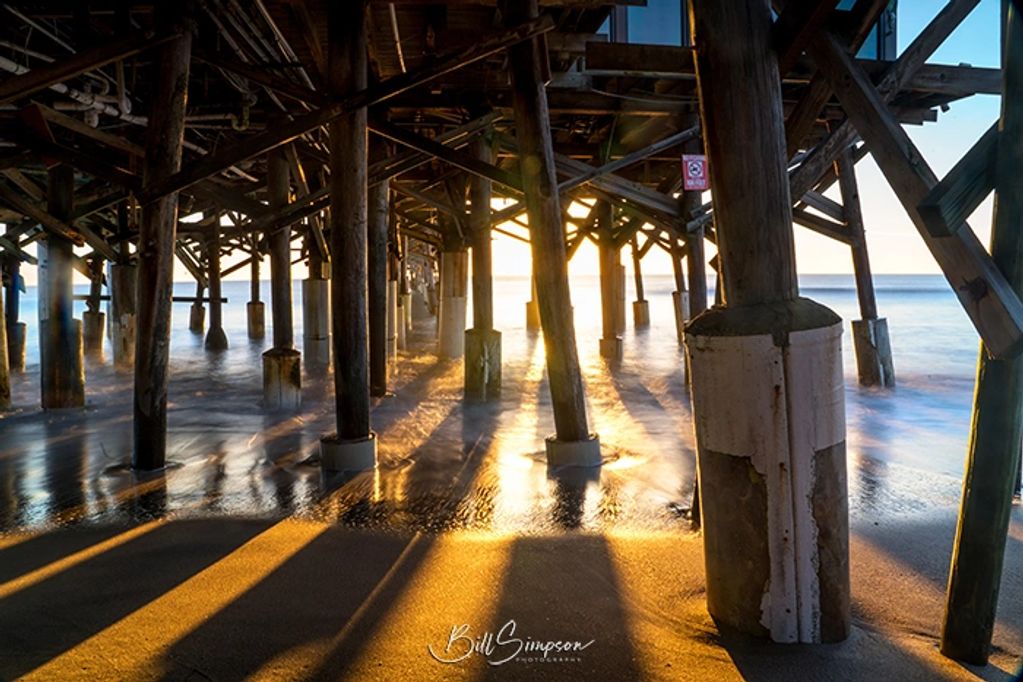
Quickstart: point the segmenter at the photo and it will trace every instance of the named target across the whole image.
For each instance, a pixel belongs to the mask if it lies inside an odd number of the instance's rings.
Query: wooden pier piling
[[[859,383],[864,386],[894,387],[895,379],[891,349],[886,319],[878,317],[876,300],[866,243],[864,225],[853,158],[850,150],[846,149],[839,156],[837,166],[845,220],[852,239],[851,249],[853,261],[855,281],[861,319],[852,321],[852,334],[857,366]]]
[[[221,242],[219,216],[215,216],[211,224],[206,229],[205,242],[208,273],[210,322],[204,343],[206,350],[218,352],[228,349],[228,339],[223,326],[223,313],[220,259],[221,249]]]
[[[137,276],[137,267],[130,263],[115,263],[110,266],[111,318],[111,341],[114,366],[119,370],[129,370],[135,366],[136,322],[137,318],[135,293]]]
[[[472,255],[472,293],[473,327],[465,331],[465,359],[464,392],[467,400],[484,401],[499,398],[502,380],[501,333],[494,329],[493,302],[493,278],[491,214],[492,192],[492,181],[484,177],[474,175],[470,182],[470,243]],[[477,137],[472,144],[472,150],[476,158],[487,164],[493,163],[492,150],[485,137]]]
[[[987,664],[995,621],[1014,490],[1019,477],[1020,445],[1023,438],[1023,360],[1018,357],[994,360],[982,343],[978,361],[977,380],[962,497],[950,571],[941,639],[941,652],[948,657],[979,665]],[[1002,2],[1003,37],[1002,64],[1003,91],[998,150],[995,159],[995,212],[991,237],[991,255],[1017,294],[1023,296],[1023,195],[1017,178],[1023,159],[1023,16],[1017,3]]]
[[[10,373],[21,373],[25,371],[26,351],[26,324],[19,321],[20,311],[21,261],[16,255],[8,254],[3,259],[4,266],[6,329],[7,349]],[[8,227],[8,232],[13,228]]]
[[[259,251],[258,240],[253,239],[252,253],[250,267],[250,299],[246,306],[247,334],[249,339],[258,340],[265,338],[265,305],[261,300],[261,265],[263,254]]]
[[[367,291],[370,394],[376,397],[387,395],[389,380],[389,368],[387,347],[388,339],[388,278],[387,274],[388,242],[389,183],[385,181],[368,188],[367,257]],[[378,161],[387,158],[387,144],[375,136],[370,146],[371,160]]]
[[[555,437],[547,440],[548,464],[598,465],[600,461],[599,441],[588,429],[585,400],[577,351],[567,268],[567,261],[553,154],[545,80],[547,54],[541,53],[541,41],[532,38],[508,48],[520,166],[529,220],[533,272],[551,390],[556,431]],[[537,0],[510,0],[506,7],[506,21],[513,25],[538,17]]]
[[[300,406],[302,394],[301,374],[301,353],[294,348],[294,341],[291,263],[291,225],[283,225],[274,230],[269,240],[273,347],[262,354],[263,386],[264,407],[271,410],[295,410]],[[289,164],[283,148],[278,148],[269,153],[267,160],[267,189],[270,206],[275,210],[283,210],[290,202]]]
[[[137,319],[136,355],[135,359],[133,468],[145,470],[162,468],[166,461],[166,441],[169,346],[173,287],[174,253],[178,213],[178,193],[173,191],[143,206],[138,242]],[[158,48],[155,92],[146,146],[144,184],[150,186],[165,180],[180,169],[191,49],[191,34],[187,16],[190,2],[160,2],[157,7],[161,21],[158,25],[170,35],[177,31],[181,32]]]
[[[771,39],[772,18],[768,2],[719,3],[715,0],[692,0],[702,127],[709,165],[725,307],[704,312],[686,326],[686,348],[690,359],[707,581],[708,610],[718,623],[781,642],[819,642],[845,639],[850,627],[844,411],[840,342],[841,318],[819,304],[798,297],[781,91]],[[721,36],[740,36],[742,40],[721,40]],[[740,139],[745,153],[735,153]]]
[[[650,318],[649,303],[645,298],[641,261],[642,259],[638,242],[636,235],[634,234],[630,241],[633,264],[633,270],[636,299],[633,303],[633,317],[635,328],[642,328],[649,327],[650,323]]]
[[[63,236],[50,233],[39,245],[40,276],[39,281],[41,404],[44,409],[82,407],[85,401],[84,386],[85,381],[81,322],[73,318],[73,243]],[[73,167],[63,164],[49,170],[48,195],[48,212],[58,219],[68,221],[73,213],[74,173]]]
[[[598,249],[601,308],[602,334],[599,344],[600,356],[612,361],[621,361],[623,354],[623,344],[620,336],[618,308],[620,257],[620,251],[613,242],[613,212],[611,204],[606,201],[599,201],[597,205],[597,218],[599,238]]]
[[[330,122],[330,161],[333,171],[330,177],[331,278],[333,357],[337,433],[321,439],[321,465],[328,470],[354,470],[372,468],[376,461],[376,441],[370,427],[367,296],[367,112],[364,106],[347,112]],[[328,4],[328,90],[332,96],[341,97],[366,88],[368,79],[367,66],[366,0]]]

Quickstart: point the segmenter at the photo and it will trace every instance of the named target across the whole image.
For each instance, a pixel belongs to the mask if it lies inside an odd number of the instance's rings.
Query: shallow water
[[[333,429],[332,382],[324,367],[304,367],[304,407],[295,415],[268,414],[261,409],[261,358],[270,341],[251,342],[244,331],[248,283],[225,282],[225,327],[232,346],[225,354],[208,354],[200,336],[188,332],[188,303],[174,305],[169,450],[173,466],[164,473],[141,475],[127,469],[131,440],[131,379],[101,362],[87,364],[87,408],[44,413],[38,409],[38,356],[33,289],[22,300],[22,321],[29,322],[28,373],[14,378],[15,412],[0,418],[0,530],[115,520],[216,515],[276,516],[294,514],[351,525],[400,530],[470,529],[498,533],[542,533],[562,529],[686,529],[694,474],[694,451],[689,401],[682,374],[682,352],[676,345],[670,297],[672,277],[646,277],[652,326],[638,331],[627,325],[624,362],[613,370],[598,356],[599,288],[595,276],[572,279],[578,343],[586,383],[591,428],[600,433],[607,464],[594,472],[548,470],[543,459],[543,437],[554,431],[540,339],[524,330],[524,303],[529,294],[525,278],[498,278],[494,325],[503,332],[504,388],[500,405],[464,405],[461,400],[462,363],[435,361],[433,320],[418,322],[413,352],[402,353],[393,378],[394,395],[374,402],[373,423],[380,440],[380,467],[374,472],[326,480],[309,457],[315,455],[319,438]],[[923,276],[877,277],[879,312],[889,319],[898,387],[890,392],[857,387],[849,333],[844,336],[851,513],[854,525],[944,509],[957,504],[968,433],[977,337],[942,278]],[[804,276],[801,293],[835,309],[846,321],[858,315],[851,276]],[[301,291],[296,282],[296,337],[301,345]],[[179,284],[175,294],[192,295],[195,285]]]

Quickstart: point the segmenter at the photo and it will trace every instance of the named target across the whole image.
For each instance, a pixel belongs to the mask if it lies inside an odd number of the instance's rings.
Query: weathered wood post
[[[82,407],[84,403],[84,354],[81,322],[73,318],[73,242],[61,236],[49,234],[38,245],[40,274],[39,299],[41,381],[41,404],[44,409]],[[70,221],[73,213],[74,171],[69,165],[59,165],[49,171],[48,194],[48,209],[50,214],[63,221]]]
[[[264,407],[273,410],[283,409],[296,410],[301,404],[301,354],[294,346],[293,311],[291,265],[291,228],[289,224],[275,228],[269,239],[273,347],[262,354]],[[284,150],[279,148],[270,152],[267,161],[267,184],[269,202],[272,210],[281,210],[289,203],[290,193],[289,166]]]
[[[443,249],[440,255],[440,288],[438,322],[438,353],[441,358],[456,359],[463,356],[464,348],[467,312],[468,264],[468,253],[465,245],[455,232],[450,224],[445,232]]]
[[[119,248],[119,262],[112,263],[109,269],[110,277],[109,288],[111,296],[110,305],[111,325],[111,342],[114,365],[117,370],[127,370],[134,367],[135,359],[136,329],[136,282],[137,278],[136,267],[131,261],[127,242],[122,242]]]
[[[261,264],[263,256],[258,245],[258,239],[254,236],[252,240],[252,254],[250,266],[250,299],[246,306],[247,320],[247,334],[249,339],[258,340],[265,338],[265,305],[261,300]]]
[[[389,377],[388,354],[388,291],[387,260],[389,193],[389,182],[385,181],[369,187],[368,192],[367,248],[369,359],[370,395],[377,397],[386,395]],[[384,160],[387,155],[386,144],[375,136],[370,146],[370,156],[373,161]]]
[[[650,323],[649,303],[645,298],[644,288],[642,275],[641,256],[637,237],[634,233],[630,241],[630,245],[632,254],[634,281],[636,294],[636,299],[633,303],[633,312],[634,324],[636,328],[641,328],[648,327]]]
[[[24,373],[26,356],[27,325],[19,321],[21,288],[23,283],[21,273],[21,261],[12,254],[5,261],[5,272],[6,298],[5,302],[7,346],[10,371],[14,373]]]
[[[980,665],[987,663],[995,619],[1014,490],[1019,474],[1021,439],[1023,435],[1023,361],[1020,357],[998,360],[990,358],[982,344],[979,356],[972,424],[959,518],[956,532],[941,639],[941,652],[948,657]],[[1023,196],[1019,183],[1019,169],[1023,161],[1023,16],[1017,3],[1002,2],[1003,35],[1002,67],[1003,81],[1002,109],[996,158],[995,212],[991,237],[991,255],[1017,294],[1023,295]]]
[[[683,253],[677,237],[671,236],[670,255],[672,264],[675,286],[672,296],[676,333],[679,346],[684,346],[684,326],[691,317],[690,299],[686,284],[685,274],[682,265]]]
[[[330,284],[326,274],[330,268],[321,256],[316,245],[311,237],[306,239],[308,255],[308,278],[302,282],[303,306],[303,326],[304,340],[303,347],[306,364],[310,366],[326,366],[330,360]]]
[[[219,217],[215,215],[205,234],[205,245],[208,268],[208,279],[210,323],[204,343],[204,347],[208,350],[218,352],[228,349],[228,340],[223,327],[223,313],[220,258],[221,243]]]
[[[173,285],[174,256],[178,211],[178,193],[172,193],[154,200],[143,207],[138,243],[137,316],[134,399],[134,429],[133,468],[146,470],[162,468],[166,460],[166,437],[169,346]],[[191,3],[168,1],[156,5],[161,18],[157,25],[168,31],[180,31],[180,35],[159,47],[157,54],[157,80],[154,84],[155,96],[150,113],[144,169],[144,185],[151,186],[164,180],[180,169],[191,47],[191,27],[188,16]]]
[[[566,251],[553,154],[544,76],[547,54],[541,50],[541,42],[531,38],[508,49],[514,104],[515,123],[523,185],[529,220],[533,270],[553,406],[556,434],[546,440],[547,464],[595,466],[601,464],[599,438],[588,430],[584,392],[577,352],[567,267]],[[537,0],[512,0],[507,3],[506,20],[513,24],[539,16]]]
[[[10,409],[11,403],[10,366],[8,355],[8,350],[7,327],[4,303],[4,292],[2,287],[0,287],[0,411]]]
[[[412,301],[412,293],[409,280],[410,254],[409,246],[410,248],[409,238],[404,235],[400,236],[401,250],[401,258],[399,276],[402,310],[404,323],[405,345],[407,347],[409,337],[413,330]]]
[[[540,320],[539,305],[537,299],[535,275],[536,269],[534,263],[531,267],[530,280],[530,299],[525,303],[526,315],[526,326],[527,332],[535,333],[540,331],[541,327]]]
[[[205,316],[206,311],[204,301],[206,289],[202,280],[197,279],[196,284],[196,288],[195,299],[190,307],[189,324],[189,330],[196,334],[203,334],[205,330]]]
[[[621,361],[623,354],[623,345],[618,326],[618,278],[620,266],[620,250],[613,244],[613,212],[611,204],[604,200],[599,200],[597,206],[597,225],[599,237],[598,248],[598,260],[601,303],[602,334],[599,344],[600,356],[613,361]]]
[[[852,321],[852,331],[859,383],[865,386],[895,387],[895,378],[887,322],[885,318],[878,318],[876,301],[865,237],[865,230],[851,150],[845,149],[838,159],[839,184],[844,208],[844,217],[853,240],[851,247],[856,287],[861,319]]]
[[[470,182],[470,236],[472,256],[472,292],[473,326],[465,332],[464,396],[467,400],[484,401],[499,399],[502,379],[502,334],[494,329],[491,226],[492,183],[489,179],[474,175]],[[493,163],[492,148],[485,137],[480,136],[472,141],[472,150],[476,157],[486,163]]]
[[[772,17],[768,0],[721,3],[716,0],[692,0],[696,63],[705,146],[708,154],[723,285],[724,306],[704,312],[686,327],[686,347],[690,360],[707,582],[708,612],[721,624],[780,642],[821,642],[845,639],[850,627],[844,407],[840,342],[842,325],[838,315],[814,302],[798,297],[780,82],[771,40]]]
[[[397,216],[393,209],[393,196],[389,210],[389,233],[388,286],[389,303],[393,292],[393,313],[388,319],[392,326],[389,330],[389,336],[393,336],[393,342],[392,363],[396,363],[398,358],[398,351],[405,350],[407,341],[406,335],[404,289],[407,285],[404,281],[404,252],[401,248],[401,238],[398,233]]]
[[[97,254],[93,254],[88,261],[90,276],[90,291],[86,302],[87,308],[83,314],[83,345],[85,354],[90,360],[103,361],[103,343],[105,332],[106,316],[101,310],[101,304],[103,273],[103,258]]]
[[[321,439],[321,464],[324,469],[336,471],[370,469],[376,465],[376,435],[371,431],[368,371],[367,287],[367,110],[359,107],[329,123],[331,230],[331,292],[334,313],[332,322],[337,432]],[[366,87],[368,78],[366,20],[367,0],[328,4],[328,91],[332,96],[341,97]]]

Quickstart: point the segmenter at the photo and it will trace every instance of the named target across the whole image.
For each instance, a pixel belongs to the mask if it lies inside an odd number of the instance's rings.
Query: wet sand
[[[553,430],[539,339],[514,326],[505,329],[504,388],[500,405],[467,405],[461,402],[462,365],[433,358],[433,322],[419,322],[412,351],[401,355],[392,396],[376,401],[372,421],[381,441],[378,471],[325,479],[312,461],[319,437],[334,428],[330,377],[323,368],[305,367],[304,407],[298,415],[265,415],[260,405],[262,345],[229,328],[233,347],[223,356],[206,355],[198,338],[175,329],[169,441],[173,465],[164,473],[141,475],[130,472],[131,380],[105,365],[90,364],[85,410],[44,413],[38,410],[38,369],[16,378],[13,395],[19,410],[0,419],[0,665],[0,679],[34,673],[38,679],[236,679],[240,678],[461,679],[1011,679],[1023,652],[1023,509],[1014,507],[991,666],[969,669],[942,658],[936,648],[958,500],[958,476],[915,464],[914,432],[927,427],[885,414],[939,388],[908,386],[897,403],[851,387],[848,411],[854,631],[847,643],[815,647],[764,645],[718,631],[705,612],[701,539],[686,520],[694,473],[692,428],[679,351],[667,350],[659,329],[629,335],[622,367],[606,368],[584,326],[579,338],[592,422],[601,434],[607,462],[598,472],[548,470],[543,460],[543,438]],[[441,651],[454,625],[469,624],[472,636],[497,630],[514,619],[520,638],[595,641],[573,660],[488,665],[482,655],[449,665],[436,661],[426,647]]]

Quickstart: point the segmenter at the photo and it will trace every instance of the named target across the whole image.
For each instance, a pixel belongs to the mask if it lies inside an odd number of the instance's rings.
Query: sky
[[[875,274],[940,273],[932,256],[869,154],[856,166],[872,269]],[[909,135],[940,178],[958,161],[999,115],[1000,98],[996,96],[976,96],[952,103],[947,112],[939,112],[938,122],[919,126],[906,126]],[[935,53],[928,62],[993,67],[999,66],[999,22],[1000,0],[982,0],[965,21]],[[798,226],[794,226],[797,264],[800,274],[852,273],[852,264],[848,247]],[[649,0],[646,8],[630,8],[630,41],[679,43],[678,0]],[[898,4],[898,48],[901,53],[946,3],[933,0],[901,0]],[[494,261],[494,274],[500,276],[529,274],[529,245],[495,234],[494,251],[502,255]],[[597,248],[587,240],[570,263],[571,275],[597,274]],[[990,233],[992,202],[989,197],[971,217],[970,225],[985,245]],[[669,274],[672,270],[670,260],[662,250],[655,247],[643,260],[644,274]],[[174,277],[181,282],[191,278],[179,263]],[[24,269],[28,285],[34,284],[35,268]],[[305,277],[305,266],[295,266],[294,278]],[[224,261],[224,268],[244,257],[240,253]],[[246,279],[247,267],[227,279]],[[621,258],[631,268],[631,256],[626,249]],[[837,200],[837,186],[828,193]],[[713,247],[708,247],[708,258],[714,255]],[[268,277],[268,262],[261,271]],[[76,282],[85,283],[77,273]]]

